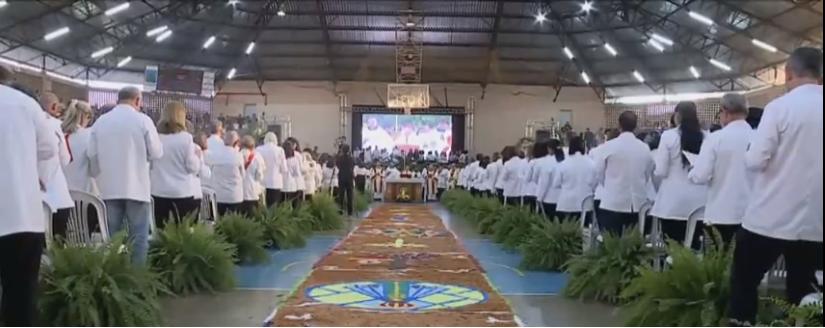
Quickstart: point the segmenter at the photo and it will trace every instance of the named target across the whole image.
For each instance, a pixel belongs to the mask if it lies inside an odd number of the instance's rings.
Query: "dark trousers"
[[[176,222],[180,222],[183,217],[198,210],[200,204],[195,202],[194,197],[180,198],[167,198],[155,196],[152,196],[154,204],[154,214],[155,224],[158,229],[163,229],[170,219]]]
[[[68,222],[70,218],[70,214],[73,208],[67,208],[65,209],[58,209],[52,216],[52,235],[55,240],[60,240],[66,237],[67,233],[68,226]]]
[[[267,207],[271,207],[278,204],[282,201],[282,193],[280,189],[266,189],[265,194],[266,201],[266,205]]]
[[[563,221],[574,222],[578,222],[581,217],[581,212],[557,212],[558,218]],[[584,226],[589,226],[592,221],[592,212],[586,212]]]
[[[551,203],[546,203],[542,202],[541,205],[543,209],[546,218],[550,220],[554,220],[556,218],[557,212],[556,213],[557,204]]]
[[[520,206],[521,204],[521,197],[507,197],[506,199],[506,203],[507,205],[516,206]]]
[[[341,209],[345,211],[347,215],[351,216],[354,214],[353,205],[354,198],[353,189],[353,184],[340,184],[338,190],[338,202],[341,206]]]
[[[528,207],[531,211],[535,211],[536,209],[536,202],[537,200],[535,196],[524,196],[523,199],[523,206]]]
[[[629,213],[617,212],[606,210],[602,210],[598,218],[601,231],[609,232],[617,236],[621,236],[625,229],[638,224],[638,213]]]
[[[476,196],[480,195],[478,190],[474,188],[470,188],[470,191],[471,195]]]
[[[304,201],[309,202],[311,202],[313,198],[313,195],[311,194],[305,194],[304,197]]]
[[[504,203],[503,189],[496,189],[495,194],[496,192],[496,196],[503,205]]]
[[[664,219],[660,219],[662,232],[666,240],[674,240],[682,244],[684,243],[686,237],[687,221]],[[702,221],[698,221],[691,245],[691,248],[697,250],[701,249],[701,242],[700,237],[702,236],[704,229],[704,225]]]
[[[713,235],[713,230],[717,231],[722,241],[726,245],[730,245],[739,229],[741,228],[741,225],[729,225],[715,224],[713,225],[705,225],[704,229],[706,234],[711,237],[711,242],[714,242]]]
[[[240,206],[240,212],[248,217],[252,217],[257,211],[260,206],[260,201],[250,200],[248,201],[244,201]]]
[[[217,208],[219,216],[223,216],[228,213],[233,212],[240,212],[242,203],[217,203]]]
[[[437,188],[437,199],[440,200],[442,196],[445,191],[445,189],[443,188]]]
[[[787,300],[793,304],[798,304],[805,295],[815,292],[816,283],[815,272],[821,265],[823,258],[823,242],[781,240],[760,235],[741,228],[736,235],[736,242],[731,279],[731,298],[729,304],[729,318],[739,323],[755,323],[758,306],[758,288],[764,276],[776,262],[780,255],[784,256],[787,272],[786,285]]]
[[[366,177],[362,175],[359,175],[355,176],[355,185],[356,189],[360,192],[364,192],[365,191],[366,183]]]
[[[2,300],[0,300],[0,318],[5,326],[34,326],[38,324],[37,306],[38,280],[42,254],[45,237],[43,233],[17,233],[0,237],[0,285],[2,285]]]

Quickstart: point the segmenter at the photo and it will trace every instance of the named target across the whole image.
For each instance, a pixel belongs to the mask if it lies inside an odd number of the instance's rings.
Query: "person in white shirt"
[[[98,119],[92,128],[90,143],[87,154],[91,162],[102,198],[106,205],[109,233],[113,235],[126,228],[131,243],[132,261],[137,264],[145,264],[148,250],[148,237],[152,212],[150,178],[150,162],[163,157],[163,148],[155,126],[149,117],[140,112],[141,102],[141,92],[135,87],[125,87],[118,92],[118,105]]]
[[[364,167],[364,163],[358,161],[354,168],[354,176],[355,188],[358,192],[363,193],[366,191],[366,185],[368,169]]]
[[[11,72],[0,65],[0,106],[3,118],[0,122],[0,153],[6,154],[0,164],[0,180],[3,186],[0,197],[0,210],[2,217],[0,221],[0,280],[3,286],[0,314],[6,326],[33,326],[39,323],[37,305],[39,273],[43,248],[45,244],[45,224],[41,191],[43,183],[39,176],[37,168],[39,161],[46,161],[58,155],[58,144],[49,125],[47,115],[41,109],[36,100],[21,92],[2,84],[10,79]]]
[[[216,120],[211,123],[210,127],[210,131],[211,135],[208,139],[208,148],[215,149],[221,148],[224,144],[224,126],[222,121]]]
[[[522,190],[524,205],[534,211],[538,212],[537,204],[538,186],[540,175],[539,165],[548,154],[547,148],[546,144],[537,142],[533,144],[531,151],[532,158],[530,159],[525,167],[523,175]]]
[[[491,162],[487,168],[487,177],[491,189],[490,191],[494,197],[496,197],[499,201],[503,202],[503,187],[501,184],[501,170],[503,165],[503,161],[501,160],[501,156],[499,152],[494,152],[491,158]]]
[[[326,192],[334,197],[337,197],[338,180],[337,175],[337,170],[334,159],[330,157],[324,166],[322,173],[322,186]]]
[[[48,122],[56,142],[57,142],[59,151],[57,156],[45,161],[38,161],[38,170],[41,176],[45,176],[45,190],[43,195],[45,203],[49,206],[53,214],[52,218],[53,234],[55,238],[59,240],[66,237],[67,229],[71,211],[74,207],[74,202],[69,194],[69,190],[63,170],[63,166],[67,165],[71,160],[71,156],[67,147],[66,138],[62,130],[62,123],[58,117],[62,116],[62,107],[57,96],[50,92],[44,92],[40,98],[40,103],[46,113],[48,113]]]
[[[466,188],[475,196],[479,196],[479,191],[476,189],[475,180],[477,176],[477,171],[479,167],[481,159],[483,158],[483,155],[477,154],[474,161],[468,165],[463,169],[466,171],[465,175],[465,179],[464,183]]]
[[[297,193],[295,198],[293,198],[293,207],[297,208],[300,207],[303,202],[306,189],[306,181],[304,176],[308,174],[308,168],[305,163],[304,157],[298,140],[294,137],[290,137],[286,139],[289,141],[293,148],[298,165],[299,169],[299,177],[295,181],[297,185]]]
[[[211,217],[212,213],[200,213],[200,204],[202,203],[203,193],[203,187],[209,187],[209,181],[211,178],[211,171],[205,161],[205,154],[208,150],[207,140],[208,136],[205,134],[198,134],[193,140],[195,144],[195,153],[201,164],[199,171],[194,174],[190,175],[190,185],[192,189],[193,198],[195,203],[199,204],[198,213],[199,218],[205,218],[213,220],[217,220],[217,218]]]
[[[255,140],[251,135],[247,135],[242,138],[241,145],[241,155],[244,160],[243,194],[244,194],[242,208],[242,212],[249,216],[254,215],[260,204],[260,195],[264,193],[263,183],[266,166],[264,159],[256,152]]]
[[[267,208],[279,203],[282,199],[282,191],[284,180],[284,176],[287,172],[286,165],[286,160],[283,148],[278,145],[279,142],[276,134],[272,132],[267,132],[264,137],[264,144],[257,148],[257,154],[265,161],[265,167],[263,185],[265,189],[265,196]]]
[[[511,146],[506,146],[502,152],[502,157],[504,164],[502,171],[503,195],[505,198],[505,203],[509,205],[521,205],[521,192],[519,175],[523,166],[523,160],[517,156],[515,147]]]
[[[582,210],[582,204],[585,198],[594,194],[596,183],[596,170],[595,163],[588,157],[584,155],[586,151],[585,141],[582,137],[576,136],[569,141],[569,157],[558,166],[558,176],[554,181],[554,186],[560,190],[558,201],[556,209],[561,219],[574,220],[578,219]],[[592,216],[588,213],[585,224],[588,225],[589,221]]]
[[[597,183],[603,184],[604,190],[600,204],[601,211],[598,220],[602,231],[606,231],[620,236],[625,229],[638,223],[638,213],[642,206],[648,201],[647,188],[648,182],[652,177],[654,169],[654,163],[649,146],[637,138],[634,134],[637,124],[637,115],[630,111],[624,111],[619,117],[620,135],[614,139],[603,144],[595,161],[596,165]]]
[[[289,139],[282,144],[282,146],[285,152],[287,167],[287,172],[284,176],[283,198],[284,202],[290,202],[295,207],[300,206],[299,182],[303,182],[303,177],[301,173],[301,160],[299,160],[299,154],[295,151],[295,147]]]
[[[741,230],[737,233],[731,280],[731,295],[728,312],[732,322],[738,324],[755,324],[758,305],[758,288],[764,275],[773,266],[780,255],[784,256],[787,273],[786,286],[788,301],[797,305],[807,294],[816,292],[816,270],[822,270],[823,253],[823,88],[821,84],[823,75],[823,56],[820,49],[802,47],[791,54],[785,69],[788,93],[776,99],[767,105],[745,157],[746,165],[756,172],[750,201],[745,213]]]
[[[722,99],[720,120],[723,128],[711,134],[705,142],[689,174],[689,178],[693,183],[709,185],[704,218],[706,224],[717,230],[725,244],[729,244],[740,227],[749,201],[751,178],[745,165],[745,155],[754,131],[745,120],[748,115],[748,103],[744,95],[736,93],[725,94]]]
[[[691,163],[683,152],[695,155],[699,153],[705,138],[705,133],[701,128],[697,113],[697,105],[692,102],[681,102],[676,107],[676,117],[677,127],[666,131],[662,135],[658,149],[654,154],[655,167],[654,176],[661,180],[653,207],[650,212],[651,216],[659,218],[665,238],[681,242],[685,239],[687,220],[691,213],[704,205],[707,200],[707,186],[693,183],[688,179],[688,174]],[[693,246],[697,249],[700,245],[700,238],[703,230],[701,221],[697,225]]]
[[[386,173],[386,178],[389,179],[400,179],[401,177],[401,173],[397,168],[393,166],[388,169]]]
[[[310,201],[312,200],[312,197],[315,193],[318,187],[319,181],[316,168],[317,164],[313,158],[310,149],[305,149],[303,153],[304,159],[304,164],[306,168],[306,174],[304,174],[304,178],[306,187],[304,195],[305,200]]]
[[[245,174],[244,164],[244,159],[240,152],[235,148],[239,141],[239,137],[236,131],[230,131],[224,134],[224,144],[218,147],[209,149],[206,155],[205,162],[209,167],[212,174],[210,181],[210,186],[215,190],[219,215],[222,216],[229,212],[240,212],[244,197],[244,185],[243,181]]]
[[[439,169],[437,176],[437,199],[440,200],[444,192],[449,189],[450,181],[450,177],[451,173],[449,168],[445,165]]]
[[[477,196],[488,197],[487,182],[487,174],[486,170],[489,163],[489,157],[482,156],[477,168],[475,168],[473,175],[473,187],[477,192]]]
[[[601,182],[597,181],[597,185],[594,194],[594,208],[597,214],[601,213],[600,210],[600,204],[604,191],[604,187]],[[601,152],[603,143],[590,150],[588,155],[595,164],[596,159],[600,157],[600,152]],[[603,136],[604,140],[609,141],[614,139],[619,136],[619,131],[615,129],[608,129]]]
[[[539,155],[546,153],[537,164],[538,173],[537,194],[537,201],[541,203],[541,209],[545,217],[551,220],[555,219],[557,215],[556,210],[560,192],[560,189],[556,187],[554,182],[557,178],[558,172],[557,168],[565,159],[560,140],[552,139],[546,142],[539,142],[543,146],[538,149]]]
[[[89,160],[86,154],[89,143],[89,139],[91,131],[87,128],[92,119],[93,112],[90,105],[86,102],[78,100],[71,100],[63,116],[62,130],[65,136],[66,144],[70,160],[63,168],[69,190],[74,190],[86,192],[95,195],[99,194],[96,184],[95,179],[90,176],[90,171]]]
[[[167,103],[157,127],[162,146],[164,156],[152,162],[150,173],[151,192],[154,203],[154,216],[156,227],[162,230],[170,219],[179,222],[185,216],[197,211],[200,204],[195,202],[190,183],[191,176],[199,172],[202,164],[200,159],[196,154],[195,146],[192,135],[185,130],[186,109],[182,103],[175,101]]]

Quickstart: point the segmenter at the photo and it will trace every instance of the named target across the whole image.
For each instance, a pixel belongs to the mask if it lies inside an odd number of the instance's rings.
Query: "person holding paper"
[[[735,234],[739,229],[749,200],[751,180],[745,166],[745,156],[753,131],[745,119],[748,115],[748,102],[744,95],[736,93],[725,94],[722,99],[720,121],[724,128],[711,134],[705,142],[698,157],[690,158],[693,154],[685,152],[694,167],[688,175],[691,182],[699,184],[709,184],[709,189],[705,212],[705,223],[710,225],[718,231],[725,244],[729,244]]]
[[[658,150],[654,153],[655,167],[654,175],[661,180],[654,206],[651,210],[650,215],[661,219],[663,232],[666,238],[682,242],[685,238],[687,219],[693,211],[705,205],[707,198],[707,186],[692,183],[688,178],[688,174],[691,164],[683,152],[698,154],[705,138],[705,133],[701,128],[697,113],[697,105],[692,102],[681,102],[676,107],[676,117],[677,127],[666,131],[662,135]],[[700,233],[696,233],[694,237],[694,247],[698,247]],[[696,231],[701,232],[703,226],[699,223]]]

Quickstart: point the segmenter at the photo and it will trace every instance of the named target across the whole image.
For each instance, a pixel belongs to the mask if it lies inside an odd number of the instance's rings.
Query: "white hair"
[[[749,106],[747,98],[743,95],[738,93],[728,93],[723,96],[721,103],[722,108],[727,112],[737,114],[742,114],[747,115]]]
[[[264,139],[265,143],[269,144],[273,144],[277,145],[279,142],[278,137],[275,133],[271,132],[267,132],[269,133],[266,133]]]
[[[226,146],[234,146],[235,143],[239,140],[239,136],[237,132],[235,131],[230,131],[224,134],[224,142]]]

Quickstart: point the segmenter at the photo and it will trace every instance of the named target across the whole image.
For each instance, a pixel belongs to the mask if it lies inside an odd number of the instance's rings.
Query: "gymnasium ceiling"
[[[796,46],[807,45],[822,48],[823,1],[793,0],[592,0],[592,10],[583,10],[583,0],[530,1],[526,0],[247,0],[181,1],[159,0],[0,0],[0,37],[0,57],[78,78],[110,78],[120,71],[142,72],[146,65],[159,65],[206,68],[217,71],[219,81],[234,67],[238,71],[234,79],[259,80],[395,81],[396,38],[407,28],[423,38],[423,82],[491,83],[560,86],[587,85],[580,72],[586,72],[596,93],[609,96],[752,89],[769,83],[770,70],[781,63]],[[173,33],[160,43],[146,32],[165,24]],[[48,41],[43,36],[62,27],[69,27],[70,33]],[[129,8],[108,16],[105,11],[129,1]],[[650,42],[654,33],[673,41],[659,40],[663,52]],[[112,46],[113,52],[93,59],[91,53]],[[775,52],[754,45],[754,38],[777,48]],[[731,66],[729,71],[712,64],[710,58]],[[205,51],[202,45],[212,35],[216,41]],[[412,27],[405,26],[410,16],[421,22]],[[253,40],[256,46],[249,56],[244,52]],[[127,56],[134,58],[127,65],[116,67]],[[615,56],[604,47],[607,42],[616,50]],[[568,47],[575,59],[569,59],[563,48]],[[634,71],[646,80],[641,84]],[[701,75],[697,80],[691,66]],[[547,19],[539,22],[539,13]]]

